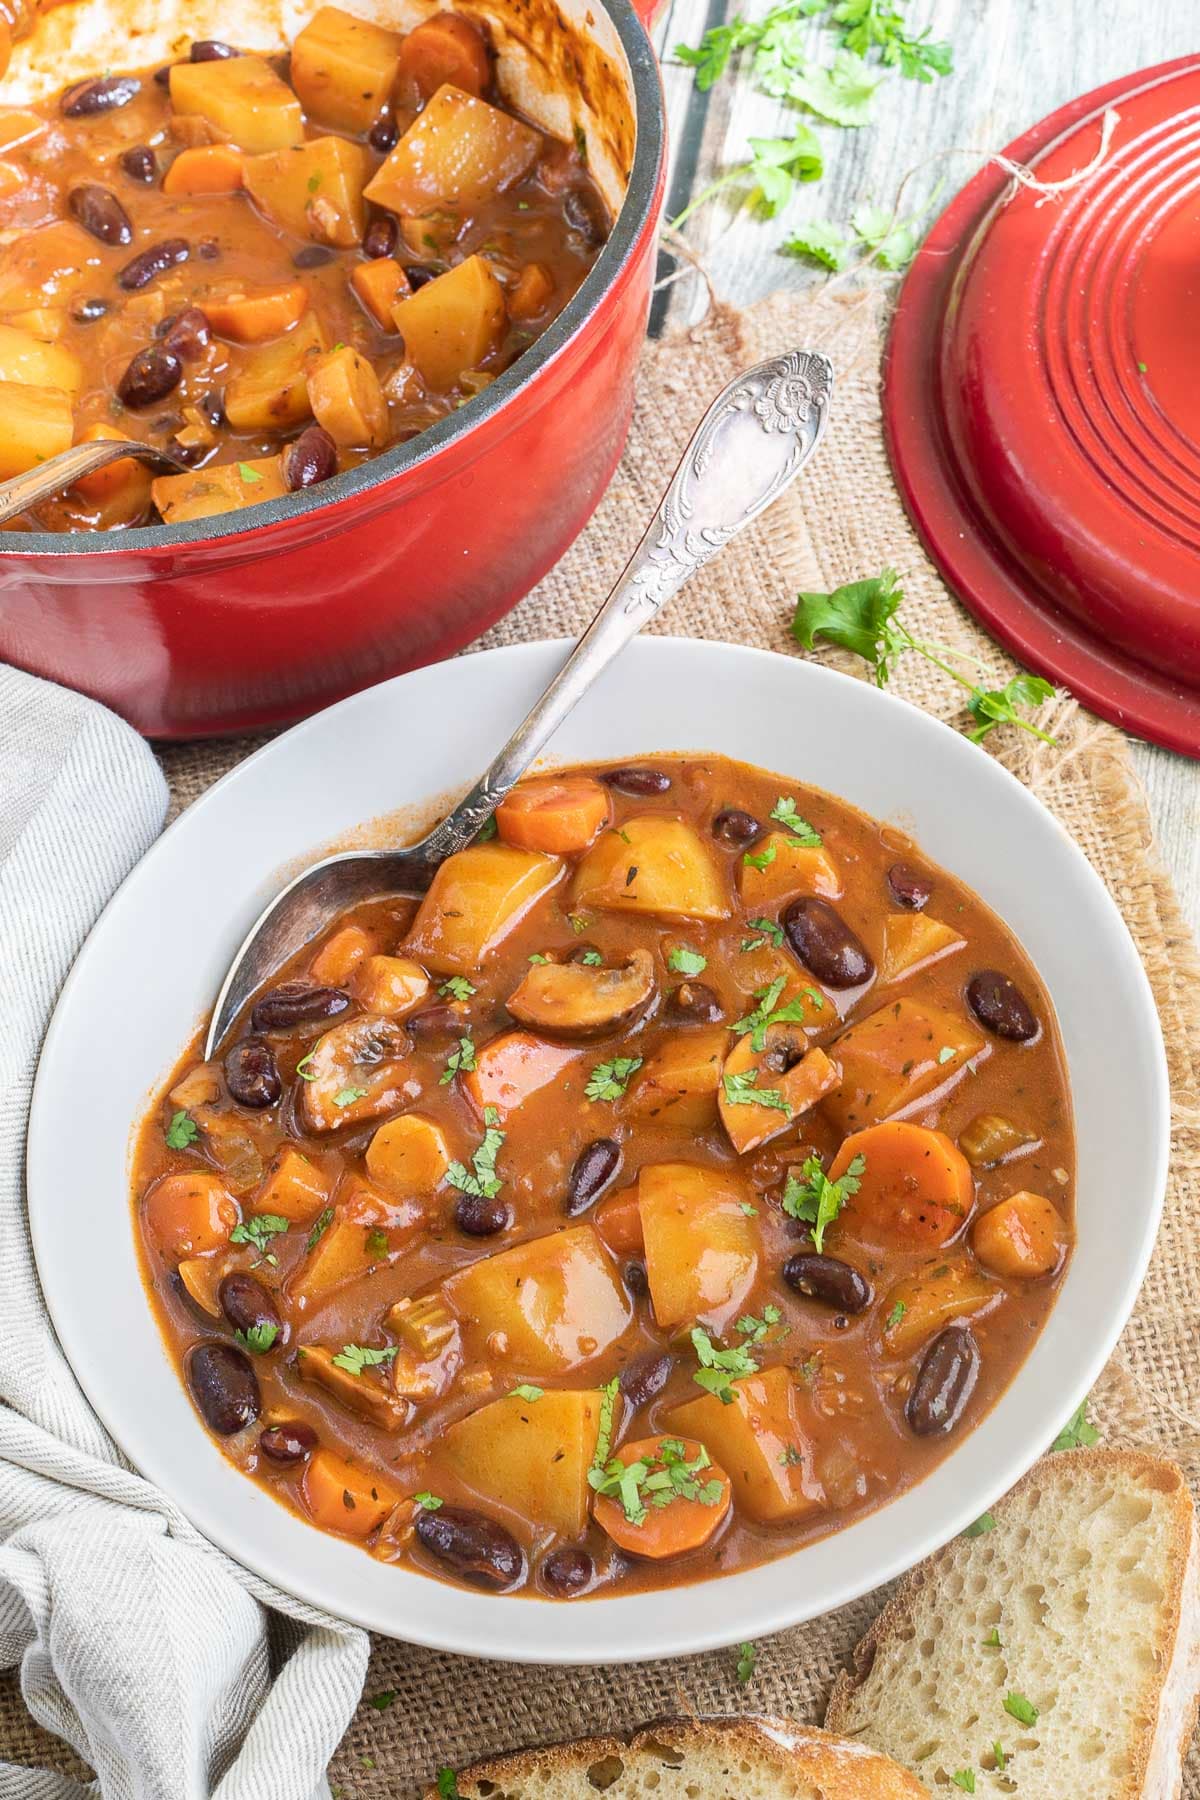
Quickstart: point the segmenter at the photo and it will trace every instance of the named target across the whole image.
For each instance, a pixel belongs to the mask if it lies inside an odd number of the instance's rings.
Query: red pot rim
[[[196,544],[246,548],[244,540],[303,517],[330,513],[416,468],[424,466],[494,421],[578,340],[633,263],[647,230],[653,229],[665,162],[665,111],[658,63],[646,30],[630,0],[600,0],[616,30],[629,64],[636,133],[634,158],[625,196],[612,232],[576,294],[541,337],[464,409],[448,416],[410,440],[318,486],[211,518],[175,525],[144,526],[121,531],[0,533],[0,562],[34,556],[77,559],[133,552],[168,555]]]

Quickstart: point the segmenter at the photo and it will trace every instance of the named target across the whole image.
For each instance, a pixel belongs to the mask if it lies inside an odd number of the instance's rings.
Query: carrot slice
[[[895,1241],[923,1245],[945,1243],[962,1227],[974,1204],[974,1181],[970,1166],[952,1141],[941,1132],[903,1121],[887,1121],[851,1135],[844,1141],[829,1170],[830,1181],[845,1175],[857,1156],[864,1160],[858,1189],[848,1203],[848,1211],[871,1232]]]
[[[988,1268],[1003,1277],[1034,1278],[1052,1273],[1060,1264],[1070,1241],[1070,1234],[1065,1221],[1052,1202],[1042,1196],[1023,1190],[1001,1201],[979,1216],[973,1228],[972,1241],[976,1256]]]
[[[357,264],[351,274],[350,280],[353,291],[367,313],[380,330],[392,335],[395,330],[392,314],[393,304],[411,293],[411,286],[404,271],[393,258],[385,256]]]
[[[478,1052],[475,1069],[465,1077],[464,1084],[479,1109],[495,1105],[502,1113],[514,1110],[560,1075],[579,1054],[578,1049],[555,1044],[524,1031],[515,1031],[493,1039]]]
[[[358,925],[347,925],[335,931],[320,948],[310,965],[310,973],[315,983],[343,986],[362,962],[379,950],[380,946],[373,935]]]
[[[697,1440],[666,1435],[642,1439],[621,1446],[614,1454],[627,1468],[642,1461],[647,1479],[657,1484],[653,1487],[639,1486],[644,1514],[637,1523],[629,1517],[620,1495],[599,1494],[594,1504],[594,1519],[618,1546],[636,1556],[661,1560],[699,1549],[713,1537],[726,1518],[732,1503],[732,1485],[726,1472],[710,1461],[681,1477],[690,1486],[693,1482],[705,1498],[688,1498],[669,1482],[671,1467],[706,1459],[707,1453]],[[670,1492],[673,1497],[665,1504],[655,1504],[655,1494]]]
[[[319,1527],[359,1538],[367,1538],[401,1497],[398,1491],[382,1481],[378,1476],[322,1448],[315,1451],[306,1466],[301,1486],[302,1497],[310,1518]]]
[[[239,192],[243,185],[243,159],[241,151],[231,144],[215,143],[183,149],[167,170],[162,182],[162,193],[169,195],[213,195]]]
[[[238,1206],[217,1175],[196,1171],[165,1176],[153,1186],[146,1200],[146,1222],[150,1235],[160,1250],[178,1260],[206,1253],[225,1245],[240,1216]]]
[[[452,13],[439,13],[416,28],[406,38],[400,52],[398,67],[398,81],[406,79],[414,84],[422,98],[428,99],[445,83],[481,98],[491,78],[487,48],[478,30],[466,20]]]
[[[532,779],[517,786],[499,808],[496,815],[499,834],[504,841],[519,848],[561,855],[578,854],[589,847],[609,819],[609,791],[599,782],[589,777]]]
[[[639,1199],[639,1187],[636,1183],[607,1198],[598,1204],[592,1215],[594,1226],[605,1243],[618,1255],[639,1255],[644,1249],[644,1238]]]
[[[307,291],[302,283],[289,283],[276,288],[266,288],[250,292],[236,290],[224,295],[208,295],[204,301],[204,308],[213,329],[218,335],[239,343],[261,343],[281,335],[296,325],[307,309]]]
[[[546,308],[553,294],[554,282],[548,270],[540,263],[534,262],[525,265],[517,282],[508,299],[510,317],[519,321],[534,318]]]

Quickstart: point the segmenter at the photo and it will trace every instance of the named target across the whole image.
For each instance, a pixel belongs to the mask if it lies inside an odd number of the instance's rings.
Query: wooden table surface
[[[905,188],[904,211],[945,182],[941,203],[969,178],[989,151],[1003,147],[1026,127],[1073,97],[1119,75],[1200,49],[1195,0],[1052,0],[1036,7],[1026,0],[913,0],[908,17],[954,45],[955,72],[927,86],[892,74],[876,95],[873,123],[854,131],[811,121],[823,142],[826,172],[819,182],[804,185],[778,219],[765,221],[739,208],[736,188],[703,208],[687,224],[686,236],[703,260],[719,296],[748,303],[780,288],[799,287],[822,276],[778,253],[778,243],[806,219],[823,219],[844,226],[861,201],[893,205],[900,180],[912,169],[920,170]],[[804,116],[752,90],[748,77],[725,77],[706,95],[697,91],[691,69],[670,60],[675,44],[697,44],[706,28],[738,13],[762,18],[771,0],[669,0],[654,30],[661,55],[671,134],[668,217],[674,217],[717,173],[745,160],[748,135],[790,135],[789,122]],[[1200,764],[1137,742],[1132,755],[1148,797],[1160,848],[1194,930],[1200,935]],[[691,274],[659,293],[653,329],[687,324],[701,315],[708,300],[702,280]],[[813,44],[831,41],[814,23]]]

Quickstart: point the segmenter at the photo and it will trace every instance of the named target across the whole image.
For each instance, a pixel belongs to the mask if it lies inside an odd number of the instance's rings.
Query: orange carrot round
[[[495,814],[501,839],[514,847],[550,854],[569,855],[587,850],[609,818],[609,791],[599,782],[589,777],[571,777],[564,779],[547,778],[524,782],[514,789]]]
[[[217,1175],[198,1171],[165,1176],[151,1190],[146,1201],[146,1224],[152,1238],[163,1252],[180,1260],[212,1251],[225,1245],[240,1216],[238,1207]]]
[[[966,1221],[974,1204],[974,1181],[970,1166],[952,1141],[941,1132],[904,1121],[887,1121],[851,1135],[844,1141],[828,1172],[832,1181],[847,1173],[857,1157],[864,1161],[857,1192],[847,1201],[846,1221],[853,1220],[869,1234],[912,1245],[941,1245],[955,1235]]]
[[[646,1478],[638,1487],[644,1515],[638,1523],[629,1517],[620,1495],[598,1494],[594,1504],[594,1519],[619,1547],[636,1556],[658,1560],[678,1556],[703,1547],[716,1534],[731,1508],[732,1490],[729,1476],[711,1460],[702,1467],[679,1474],[679,1461],[690,1465],[707,1455],[699,1441],[665,1434],[624,1444],[614,1456],[628,1468],[642,1461]],[[687,1498],[677,1484],[680,1478],[704,1497]],[[665,1459],[676,1459],[676,1482],[669,1483],[671,1468]],[[655,1504],[655,1495],[667,1492],[672,1496],[666,1504]]]
[[[448,83],[479,98],[491,79],[487,49],[479,30],[466,19],[449,12],[435,15],[410,32],[402,45],[398,66],[398,79],[412,81],[423,99],[429,99],[441,85]]]

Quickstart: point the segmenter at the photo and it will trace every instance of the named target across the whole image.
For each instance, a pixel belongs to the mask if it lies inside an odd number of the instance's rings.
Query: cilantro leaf
[[[782,254],[812,261],[833,272],[838,272],[848,265],[852,249],[852,241],[843,230],[826,221],[813,220],[805,223],[779,246]]]
[[[835,57],[832,66],[827,68],[812,62],[793,75],[788,85],[787,97],[809,109],[823,119],[840,126],[855,127],[868,123],[875,93],[884,78],[883,73],[870,67],[862,57],[849,50],[841,49]]]
[[[820,847],[822,839],[820,834],[810,822],[797,812],[791,796],[780,796],[769,815],[770,819],[785,826],[789,833],[805,847],[810,848]]]
[[[743,860],[745,864],[762,872],[775,861],[777,854],[777,847],[772,843],[768,843],[760,853],[744,852]]]
[[[610,1458],[601,1467],[594,1464],[589,1473],[589,1483],[598,1495],[619,1498],[628,1523],[638,1526],[644,1523],[650,1506],[662,1508],[677,1500],[693,1501],[708,1506],[719,1504],[725,1491],[721,1480],[700,1481],[700,1476],[712,1463],[707,1451],[701,1444],[694,1459],[688,1462],[684,1445],[677,1439],[665,1438],[659,1441],[656,1454],[646,1451],[634,1461],[626,1463],[619,1457]]]
[[[381,1692],[367,1699],[366,1704],[373,1709],[379,1712],[385,1712],[393,1705],[398,1695],[396,1690],[382,1690]]]
[[[976,688],[967,702],[967,709],[978,722],[968,735],[977,744],[1000,723],[1013,723],[1041,738],[1043,742],[1054,743],[1052,738],[1018,715],[1017,708],[1023,705],[1034,706],[1053,698],[1055,691],[1052,683],[1023,671],[1014,676],[1002,689],[987,690]]]
[[[441,1498],[427,1490],[413,1495],[414,1502],[424,1510],[433,1512],[440,1509],[444,1503]]]
[[[761,1318],[748,1314],[737,1320],[736,1329],[748,1344],[760,1344],[765,1340],[774,1327],[780,1324],[782,1316],[778,1307],[772,1304],[766,1304]]]
[[[620,1390],[619,1377],[615,1376],[599,1390],[602,1394],[597,1439],[592,1465],[592,1473],[602,1473],[611,1455],[615,1410]]]
[[[819,179],[824,170],[823,156],[819,142],[808,124],[797,123],[790,138],[749,138],[750,159],[727,170],[699,192],[671,222],[676,231],[698,210],[719,193],[734,184],[748,187],[750,200],[768,217],[773,217],[790,198],[797,183]]]
[[[993,1515],[989,1512],[985,1512],[969,1526],[964,1531],[962,1535],[966,1538],[971,1539],[988,1534],[996,1528],[996,1522]]]
[[[535,1403],[543,1397],[544,1391],[541,1387],[530,1384],[525,1383],[517,1385],[512,1391],[511,1396],[529,1403]]]
[[[439,1079],[439,1085],[448,1085],[458,1073],[468,1073],[474,1070],[476,1066],[475,1046],[472,1037],[468,1034],[459,1038],[457,1048],[448,1056],[445,1068]]]
[[[1039,1710],[1025,1696],[1010,1690],[1003,1703],[1004,1710],[1019,1723],[1027,1727],[1033,1727],[1039,1716]]]
[[[742,952],[752,951],[759,948],[769,941],[776,947],[782,947],[784,939],[784,932],[781,926],[764,917],[755,917],[748,922],[760,935],[743,939],[740,947]]]
[[[787,981],[786,976],[780,976],[767,988],[756,990],[754,997],[760,1001],[760,1005],[728,1028],[740,1034],[750,1033],[752,1051],[758,1055],[766,1048],[766,1031],[773,1026],[784,1023],[805,1022],[806,1000],[819,1008],[824,1007],[824,998],[813,989],[805,988],[802,995],[782,1006],[776,1005]]]
[[[862,1154],[855,1156],[842,1176],[831,1182],[816,1155],[808,1157],[802,1167],[802,1179],[789,1172],[782,1199],[783,1210],[789,1216],[810,1224],[814,1246],[817,1254],[823,1254],[825,1230],[836,1220],[847,1200],[859,1189],[861,1176],[867,1164]]]
[[[997,1770],[1001,1772],[1005,1770],[1008,1758],[999,1740],[995,1740],[992,1745],[993,1755]]]
[[[951,46],[945,42],[931,41],[929,28],[914,36],[908,32],[899,8],[888,0],[841,0],[833,7],[832,19],[841,30],[843,46],[863,56],[876,48],[884,65],[897,67],[904,77],[928,84],[936,76],[948,75],[952,71],[953,59]]]
[[[240,460],[237,465],[239,474],[243,482],[250,484],[255,484],[264,480],[261,472],[256,470],[248,463]]]
[[[310,1254],[333,1220],[334,1214],[332,1207],[326,1207],[317,1217],[311,1229],[306,1242],[306,1252]]]
[[[669,953],[667,959],[669,968],[687,977],[697,976],[707,968],[707,958],[700,953],[683,946],[674,948]]]
[[[705,1390],[714,1394],[725,1404],[733,1404],[732,1380],[757,1373],[760,1366],[745,1347],[718,1349],[705,1329],[698,1326],[691,1331],[691,1341],[701,1367],[693,1376],[693,1380]]]
[[[499,1112],[495,1107],[489,1106],[484,1109],[485,1133],[481,1143],[472,1155],[472,1166],[469,1171],[460,1161],[452,1161],[445,1176],[447,1184],[464,1193],[477,1197],[495,1198],[503,1184],[496,1172],[496,1158],[505,1140],[505,1133],[498,1129]]]
[[[578,959],[583,965],[599,967],[603,965],[603,957],[599,950],[589,948],[583,951]]]
[[[897,1300],[891,1309],[885,1321],[885,1329],[890,1330],[902,1320],[906,1313],[908,1305],[902,1300]]]
[[[278,1337],[279,1325],[272,1321],[260,1321],[244,1331],[239,1329],[234,1332],[236,1340],[253,1353],[262,1354],[270,1350]]]
[[[447,978],[438,988],[439,995],[460,1002],[465,1001],[475,994],[477,989],[466,977],[455,975]]]
[[[736,1674],[738,1682],[743,1685],[749,1682],[754,1675],[757,1658],[757,1650],[755,1644],[747,1641],[739,1644]]]
[[[886,269],[895,271],[905,268],[914,255],[920,240],[914,219],[898,219],[894,209],[864,203],[854,213],[851,221],[853,228],[873,252],[873,259]]]
[[[630,1079],[641,1068],[643,1059],[639,1057],[618,1057],[595,1066],[585,1086],[585,1095],[591,1101],[615,1101],[624,1095]]]
[[[438,1769],[436,1780],[437,1791],[441,1800],[460,1800],[455,1769],[447,1766]]]
[[[168,1148],[175,1150],[186,1149],[198,1139],[200,1134],[198,1126],[185,1110],[179,1110],[172,1115],[165,1133],[165,1141]]]
[[[785,1096],[776,1088],[767,1087],[759,1088],[757,1084],[759,1071],[754,1068],[744,1072],[732,1073],[727,1072],[721,1075],[725,1100],[729,1106],[755,1104],[789,1113],[791,1109]]]
[[[292,1221],[282,1215],[262,1214],[241,1220],[230,1232],[230,1243],[251,1244],[262,1257],[266,1257],[271,1239],[288,1231]]]
[[[1091,1446],[1100,1440],[1100,1432],[1087,1420],[1087,1409],[1088,1403],[1086,1398],[1051,1444],[1051,1451],[1057,1451]]]
[[[332,1357],[333,1365],[356,1375],[361,1375],[365,1368],[382,1365],[393,1359],[398,1354],[398,1346],[388,1346],[383,1349],[346,1343],[340,1352]]]
[[[368,1089],[354,1086],[347,1086],[333,1096],[333,1104],[340,1109],[350,1106],[367,1095]]]

